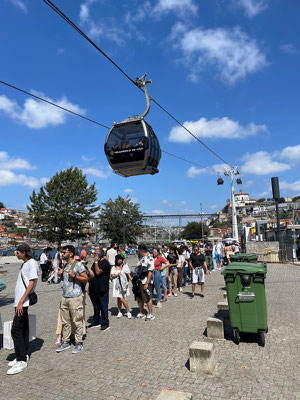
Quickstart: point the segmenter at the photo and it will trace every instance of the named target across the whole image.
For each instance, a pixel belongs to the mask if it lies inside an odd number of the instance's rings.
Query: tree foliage
[[[279,205],[281,203],[285,203],[285,199],[282,197],[281,196],[278,200]]]
[[[5,207],[4,203],[0,201],[0,208],[5,208]]]
[[[207,236],[208,230],[207,226],[203,223],[193,221],[195,222],[189,222],[182,231],[181,234],[181,236],[185,239],[190,239],[194,237],[201,238],[202,238],[202,225],[203,227],[203,233],[204,237],[206,234]]]
[[[125,244],[131,244],[136,243],[138,237],[142,235],[142,214],[139,209],[139,204],[134,204],[128,196],[124,198],[119,195],[114,201],[110,199],[101,205],[101,210],[99,216],[99,226],[101,230],[107,238],[111,239],[111,241],[119,244],[123,243],[123,236],[125,232]]]
[[[296,196],[292,198],[292,201],[296,202],[294,201],[300,201],[300,196]]]
[[[34,190],[30,198],[31,204],[27,207],[33,224],[32,228],[38,232],[38,237],[60,245],[62,241],[69,240],[73,240],[87,236],[82,229],[86,223],[88,223],[100,207],[93,205],[97,198],[97,191],[94,184],[89,186],[85,176],[80,169],[71,167],[55,174],[45,185],[41,187],[38,193]]]
[[[265,202],[266,199],[265,198],[261,198],[257,200],[257,203],[261,203]]]

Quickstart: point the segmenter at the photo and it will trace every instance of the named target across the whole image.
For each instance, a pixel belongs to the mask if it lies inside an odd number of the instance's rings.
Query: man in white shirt
[[[28,354],[29,338],[29,322],[28,318],[29,294],[35,291],[38,278],[39,269],[38,264],[32,257],[31,248],[25,243],[18,245],[15,253],[18,259],[22,260],[23,262],[20,269],[15,289],[15,301],[14,299],[15,314],[11,331],[12,338],[14,343],[16,358],[7,365],[11,367],[7,372],[7,374],[12,375],[17,374],[26,369],[29,358]]]
[[[138,303],[139,311],[137,318],[150,320],[154,320],[155,317],[152,311],[152,303],[151,294],[149,289],[150,283],[154,269],[154,261],[153,257],[149,253],[146,245],[139,245],[138,249],[140,258],[136,268],[135,269],[135,276],[137,289],[135,292],[135,299]],[[145,302],[147,304],[148,312],[147,316],[145,315],[144,310],[144,306]]]
[[[107,259],[109,262],[111,266],[111,267],[115,266],[115,258],[117,254],[117,244],[115,243],[107,252]]]
[[[49,248],[45,249],[44,248],[43,252],[40,257],[40,266],[42,270],[42,273],[41,278],[42,282],[45,282],[46,280],[48,269],[49,261],[50,261],[46,254],[48,249]]]

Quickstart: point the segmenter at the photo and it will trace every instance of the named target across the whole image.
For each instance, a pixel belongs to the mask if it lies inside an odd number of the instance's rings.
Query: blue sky
[[[300,194],[299,90],[300,86],[300,6],[298,0],[156,0],[148,1],[126,0],[55,0],[56,4],[76,23],[133,78],[141,76],[146,72],[153,82],[149,87],[150,94],[180,120],[195,134],[230,164],[239,166],[243,181],[241,188],[253,197],[270,197],[270,176],[279,176],[282,196],[295,196]],[[96,182],[99,203],[126,193],[140,203],[142,211],[158,213],[180,213],[199,212],[199,203],[203,202],[203,211],[210,212],[219,209],[230,195],[228,179],[223,186],[216,186],[217,176],[197,167],[163,154],[159,168],[161,173],[151,176],[123,178],[112,173],[103,151],[106,130],[0,85],[0,123],[1,131],[0,164],[0,198],[8,207],[24,209],[34,188],[38,188],[58,171],[73,165],[84,169],[90,183]],[[50,9],[43,1],[15,0],[0,0],[1,80],[42,96],[107,125],[143,111],[145,103],[144,95],[119,73],[110,63]],[[200,164],[223,171],[222,162],[188,135],[154,104],[147,119],[158,136],[162,149]]]

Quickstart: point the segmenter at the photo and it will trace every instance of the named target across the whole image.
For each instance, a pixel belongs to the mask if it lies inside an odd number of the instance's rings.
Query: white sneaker
[[[17,362],[17,358],[15,358],[15,359],[9,362],[8,365],[10,367],[11,367],[15,366]],[[29,361],[29,357],[30,356],[26,355],[26,360],[28,364]]]
[[[183,290],[181,286],[179,290],[181,293]]]
[[[144,314],[139,313],[136,317],[136,318],[141,319],[145,318],[147,316]]]
[[[169,298],[172,294],[170,291],[168,294]]]
[[[122,312],[120,312],[117,314],[117,318],[121,318],[123,316]]]
[[[132,315],[129,311],[127,314],[127,318],[130,319],[132,318]]]
[[[155,316],[149,313],[148,315],[147,313],[146,320],[154,320],[155,318]]]
[[[17,374],[21,372],[27,368],[27,362],[21,361],[17,361],[14,366],[10,368],[7,372],[8,375],[12,375]]]
[[[157,308],[161,308],[162,307],[162,303],[160,302],[159,301],[155,307]]]

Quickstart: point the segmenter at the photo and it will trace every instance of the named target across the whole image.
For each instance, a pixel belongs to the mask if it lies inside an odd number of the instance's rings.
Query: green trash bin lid
[[[230,255],[230,260],[242,260],[246,262],[250,262],[250,263],[255,260],[256,262],[258,258],[258,255],[254,253],[237,253],[233,255]]]
[[[226,267],[222,272],[222,274],[225,278],[228,273],[228,275],[245,274],[259,274],[265,275],[266,273],[264,264],[248,263],[234,262],[230,264],[226,266]]]

